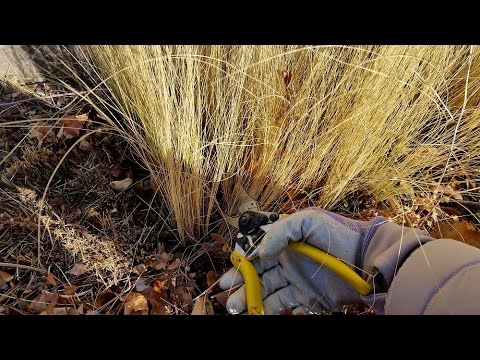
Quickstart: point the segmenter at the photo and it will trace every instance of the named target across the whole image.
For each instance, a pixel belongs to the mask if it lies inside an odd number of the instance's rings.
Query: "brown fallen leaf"
[[[93,209],[89,209],[88,214],[87,212],[87,217],[99,217],[100,213]]]
[[[287,214],[292,214],[296,212],[297,210],[292,202],[287,202],[289,203],[284,204],[281,209],[281,212]]]
[[[218,242],[223,245],[227,244],[228,246],[228,243],[223,236],[217,233],[210,233],[211,237]]]
[[[152,307],[152,314],[159,315],[165,315],[169,313],[170,309],[170,307],[167,301],[165,300],[167,297],[166,289],[165,288],[159,289],[161,291],[156,291],[154,287],[153,290],[150,295],[149,300]]]
[[[439,185],[433,185],[429,186],[430,190],[432,190],[435,194],[439,193],[452,197],[457,200],[463,200],[463,197],[461,193],[456,188],[449,184],[445,185],[441,184]]]
[[[168,270],[173,270],[179,267],[181,263],[181,260],[178,258],[177,258],[168,266]]]
[[[228,243],[222,235],[215,233],[211,233],[211,237],[222,245],[222,251],[224,252],[228,252],[229,250],[229,245]]]
[[[49,292],[44,291],[39,295],[29,304],[29,308],[33,311],[37,313],[40,313],[44,311],[52,299],[53,295],[53,293],[49,293]]]
[[[4,282],[8,282],[12,280],[13,280],[14,276],[2,271],[0,271],[0,279],[4,281]]]
[[[218,277],[214,271],[210,270],[207,274],[207,287],[209,288],[211,287],[217,282],[218,278]]]
[[[0,278],[0,290],[4,291],[8,290],[9,287],[7,283],[6,283],[2,280]],[[0,302],[2,302],[6,300],[6,298],[4,296],[0,295]]]
[[[229,289],[212,296],[212,298],[216,299],[217,302],[225,308],[226,308],[226,303],[231,293],[230,289]]]
[[[65,287],[65,288],[62,293],[62,295],[71,295],[75,294],[78,288],[78,286],[72,285]]]
[[[114,190],[118,191],[122,191],[128,188],[132,184],[133,180],[130,178],[125,178],[125,179],[117,181],[113,181],[109,183],[109,186]]]
[[[167,254],[165,253],[161,253],[163,254],[158,254],[154,256],[154,261],[152,265],[156,270],[161,270],[165,268],[168,264],[168,260],[169,261],[171,257]]]
[[[133,171],[133,167],[130,166],[127,174],[127,177],[132,178],[134,178],[135,174],[134,169]]]
[[[167,279],[163,280],[159,279],[155,279],[151,284],[153,290],[157,292],[162,292],[162,291],[167,289],[168,285],[168,281]]]
[[[81,263],[76,263],[71,270],[68,271],[68,273],[73,274],[71,275],[78,276],[84,274],[87,270],[86,265]]]
[[[116,296],[113,292],[109,291],[105,291],[105,292],[100,293],[97,297],[95,301],[95,307],[98,309],[102,307],[116,297]]]
[[[54,308],[53,313],[53,315],[68,315],[68,308],[64,307],[62,308]]]
[[[92,149],[93,148],[93,144],[89,142],[89,141],[85,139],[85,140],[80,141],[79,146],[79,148],[83,151],[88,151]]]
[[[47,133],[53,128],[47,123],[49,122],[42,121],[40,122],[39,122],[37,127],[35,127],[36,130],[43,135],[49,134]]]
[[[200,297],[195,301],[191,315],[212,315],[214,314],[213,307],[209,300],[206,297],[206,295],[204,295]]]
[[[145,265],[143,264],[139,264],[135,266],[134,266],[132,270],[132,272],[138,275],[140,275],[144,273],[147,269]]]
[[[56,282],[55,278],[52,273],[49,272],[47,275],[47,283],[53,286],[57,286],[57,282]]]
[[[57,135],[59,138],[63,136],[68,139],[70,138],[79,137],[80,135],[80,131],[83,127],[82,121],[76,118],[64,118],[62,127],[60,129]]]
[[[476,230],[475,226],[469,222],[465,221],[443,221],[436,223],[434,230],[431,235],[435,238],[439,239],[444,238],[452,239],[466,243],[475,247],[480,248],[480,231]]]
[[[137,181],[134,185],[134,188],[135,192],[139,193],[139,194],[143,193],[144,187],[144,181],[142,180]]]
[[[53,308],[50,312],[44,311],[39,315],[78,315],[78,313],[76,314],[69,314],[69,309],[65,307],[61,307],[63,308]]]
[[[67,311],[67,315],[81,315],[81,313],[74,307],[69,307]]]
[[[142,314],[148,314],[148,302],[145,296],[139,293],[132,292],[127,295],[127,296],[125,300],[124,313],[124,315],[129,315],[135,313],[137,314],[139,312]]]
[[[59,292],[55,291],[52,296],[50,300],[50,303],[46,306],[45,311],[48,315],[52,315],[54,311],[55,306],[57,305],[58,299],[58,293]]]
[[[84,311],[84,307],[83,304],[80,304],[76,310],[79,315],[83,315]]]
[[[80,121],[84,122],[89,120],[89,116],[88,113],[83,113],[85,114],[76,115],[75,118],[76,119]]]
[[[180,304],[181,308],[186,312],[190,312],[192,308],[193,304],[192,297],[189,291],[187,291],[185,286],[181,286],[176,288],[173,290],[173,298],[176,304]]]
[[[24,290],[22,294],[22,295],[26,295],[31,293],[34,291],[30,288],[28,288]]]
[[[144,288],[140,293],[146,297],[148,299],[150,299],[151,295],[151,294],[153,291],[152,287],[151,286],[147,286],[149,287]]]
[[[127,170],[127,169],[123,167],[120,163],[116,163],[118,164],[114,164],[110,167],[109,171],[112,176],[116,178],[119,178],[124,176]]]
[[[32,128],[32,129],[28,135],[28,137],[32,138],[36,138],[38,141],[42,141],[50,131],[52,128],[47,122],[43,121],[39,121],[36,126]]]

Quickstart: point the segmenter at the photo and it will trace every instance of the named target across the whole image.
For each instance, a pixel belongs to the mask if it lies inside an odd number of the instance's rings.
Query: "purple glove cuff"
[[[339,223],[356,232],[362,235],[362,239],[360,253],[360,259],[359,267],[363,269],[364,259],[369,245],[371,240],[378,229],[380,225],[384,224],[388,222],[386,218],[380,216],[374,218],[369,221],[362,221],[358,220],[350,219],[338,214],[319,208],[314,208],[327,215]]]
[[[363,270],[364,261],[367,250],[371,240],[380,226],[388,222],[389,221],[385,218],[380,216],[374,218],[367,222],[363,222],[369,224],[369,226],[365,233],[364,237],[363,237],[360,256],[360,266]]]

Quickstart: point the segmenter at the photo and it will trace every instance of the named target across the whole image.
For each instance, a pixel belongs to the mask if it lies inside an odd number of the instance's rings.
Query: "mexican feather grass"
[[[199,241],[217,224],[222,224],[221,214],[234,212],[240,187],[244,187],[266,209],[277,211],[293,196],[304,198],[311,204],[331,209],[358,192],[366,193],[373,199],[393,205],[403,196],[418,193],[435,195],[442,184],[460,174],[471,179],[478,178],[480,147],[480,109],[478,105],[480,82],[480,54],[478,48],[466,46],[85,46],[75,47],[75,56],[98,86],[90,88],[89,100],[95,104],[102,103],[102,116],[129,141],[144,164],[149,169],[159,197],[165,205],[164,217],[181,241]],[[467,190],[472,194],[479,190],[474,186]]]

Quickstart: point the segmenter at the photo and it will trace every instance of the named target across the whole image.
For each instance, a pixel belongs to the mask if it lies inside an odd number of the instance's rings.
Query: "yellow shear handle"
[[[371,288],[369,284],[365,281],[354,271],[344,263],[336,258],[313,246],[303,242],[290,242],[289,247],[295,251],[310,258],[320,264],[331,270],[344,280],[361,295],[366,295],[370,293]],[[264,315],[261,284],[260,279],[253,264],[247,258],[234,250],[231,254],[230,259],[235,268],[239,270],[244,278],[248,313],[251,315]]]
[[[371,289],[370,285],[364,280],[354,271],[344,263],[336,258],[315,247],[304,242],[290,242],[288,246],[295,251],[306,256],[323,265],[331,270],[343,279],[361,295],[366,295],[370,293]]]
[[[231,254],[230,259],[233,265],[240,271],[243,276],[245,283],[245,287],[247,303],[247,310],[250,315],[264,315],[261,284],[258,274],[254,266],[247,258],[236,251],[233,251]]]

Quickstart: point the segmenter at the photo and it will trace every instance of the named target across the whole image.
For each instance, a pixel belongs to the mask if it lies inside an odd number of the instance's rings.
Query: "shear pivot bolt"
[[[239,224],[243,226],[247,225],[249,223],[250,219],[250,215],[249,213],[246,213],[242,214],[239,220]]]
[[[279,215],[275,213],[273,213],[269,215],[270,222],[271,221],[273,222],[278,220],[279,219]]]

